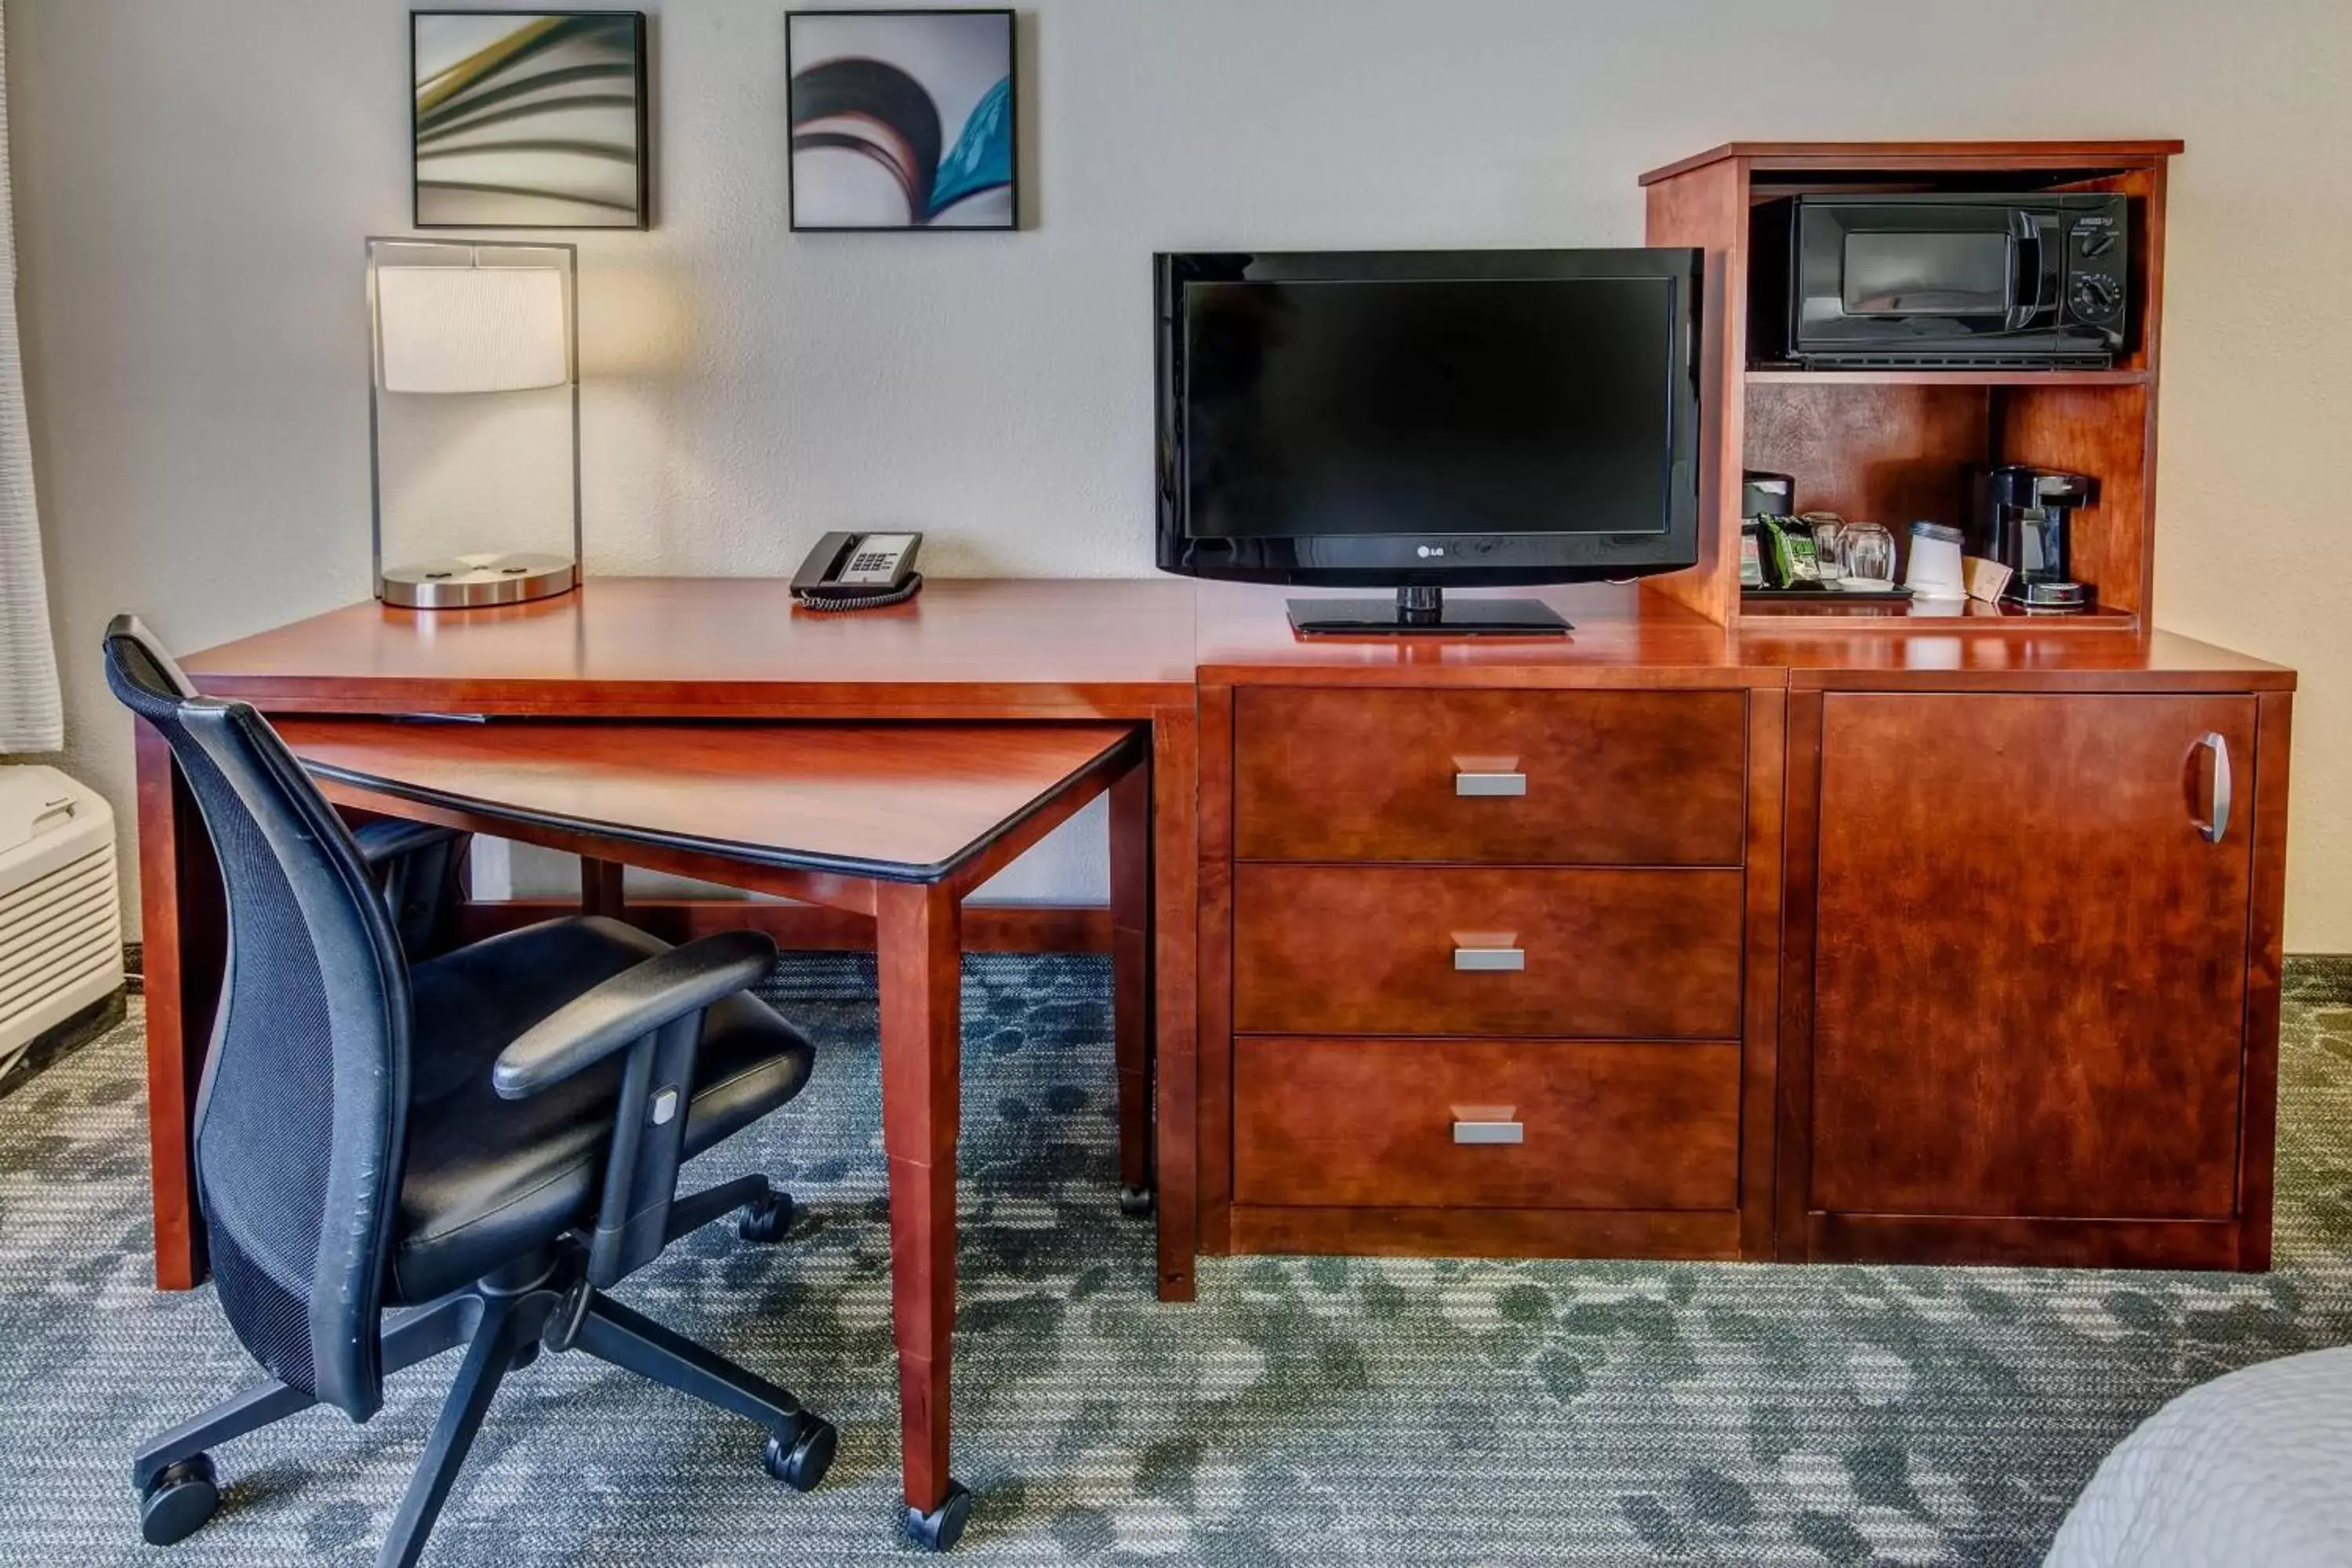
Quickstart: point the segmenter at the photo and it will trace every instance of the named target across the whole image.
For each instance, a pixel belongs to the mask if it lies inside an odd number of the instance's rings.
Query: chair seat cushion
[[[416,967],[412,973],[415,1016],[405,1164],[386,1297],[395,1303],[419,1304],[462,1288],[592,1218],[599,1196],[625,1052],[527,1100],[503,1100],[491,1087],[491,1067],[506,1045],[589,988],[666,950],[668,944],[619,922],[597,917],[555,921],[480,942]],[[757,998],[738,994],[706,1012],[684,1140],[685,1154],[698,1154],[793,1099],[809,1079],[814,1049],[805,1037]]]

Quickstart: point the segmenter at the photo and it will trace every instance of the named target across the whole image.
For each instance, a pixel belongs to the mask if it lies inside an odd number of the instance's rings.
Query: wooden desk
[[[908,606],[847,616],[796,614],[784,582],[762,579],[595,579],[576,594],[528,605],[436,616],[361,604],[198,654],[185,663],[205,693],[247,700],[277,721],[297,714],[535,716],[619,721],[682,719],[1124,722],[1149,729],[1150,782],[1118,793],[1113,816],[1150,823],[1150,833],[1124,835],[1125,878],[1142,878],[1152,889],[1147,921],[1129,921],[1113,942],[1150,955],[1156,1128],[1160,1290],[1165,1300],[1193,1296],[1196,731],[1192,584],[1183,582],[937,582]],[[140,828],[158,1281],[169,1289],[193,1286],[205,1268],[193,1207],[189,1118],[216,1001],[224,940],[209,846],[160,739],[142,731],[138,740]]]
[[[1923,626],[1719,626],[1652,591],[1601,586],[1542,591],[1578,627],[1556,639],[1298,639],[1283,618],[1284,588],[1178,582],[938,583],[905,609],[838,619],[793,616],[775,582],[607,581],[544,605],[435,619],[362,605],[192,659],[200,686],[282,714],[425,711],[624,719],[1024,720],[1149,723],[1161,1293],[1189,1298],[1194,1249],[1583,1253],[2259,1267],[2268,1255],[2270,1136],[2294,672],[2175,636],[2032,624],[1976,635]],[[1601,765],[1566,751],[1606,692],[1687,696],[1694,723],[1664,725],[1675,745],[1611,749],[1614,796],[1539,785],[1534,816],[1579,799],[1614,799],[1627,834],[1643,801],[1683,798],[1700,733],[1730,757],[1729,702],[1745,711],[1742,838],[1706,858],[1743,876],[1738,1029],[1717,1028],[1717,1064],[1738,1049],[1738,1204],[1627,1226],[1571,1206],[1518,1217],[1475,1205],[1322,1204],[1270,1178],[1236,1203],[1237,1114],[1283,1103],[1236,1087],[1237,876],[1287,858],[1328,864],[1335,846],[1240,840],[1241,777],[1270,778],[1268,744],[1300,701],[1319,704],[1327,752],[1288,774],[1311,820],[1322,788],[1412,829],[1457,807],[1452,754],[1554,754],[1553,772]],[[142,810],[157,1169],[185,1183],[184,1114],[218,966],[201,854],[184,861],[167,755],[143,741]],[[2002,949],[2031,910],[2166,910],[2187,888],[2206,900],[2163,951],[2102,927],[2078,940]],[[2196,1085],[2206,1142],[2170,1191],[2095,1182],[2172,1142],[2187,1112],[2165,1083]],[[2055,1016],[2046,999],[2167,998],[2211,972],[2243,1001],[2196,1013],[2151,1001],[2153,1024]],[[2236,758],[2240,810],[2224,855],[2200,855],[2193,832],[2214,779],[2208,731]],[[1904,1148],[1943,1150],[1967,1128],[1988,1152],[1966,1183],[1929,1194],[1899,1163]],[[2054,1166],[2047,1127],[2074,1130],[2081,1199],[2063,1211],[2017,1180]],[[1416,692],[1436,721],[1402,738],[1352,695]],[[165,1279],[193,1279],[194,1239],[167,1204],[157,1230]],[[1359,868],[1362,887],[1402,844],[1436,888],[1452,850],[1393,838]],[[1575,871],[1623,840],[1517,847]],[[1924,772],[1914,761],[1926,737],[1950,737],[1959,755]],[[1970,999],[2000,999],[2022,1022],[1987,1028]],[[2084,901],[2083,878],[2113,877],[2123,894]],[[1884,1119],[1900,1119],[1901,1139],[1872,1142]],[[1993,886],[1966,907],[1948,889]],[[1664,757],[1646,780],[1626,759]],[[1960,973],[1932,954],[1969,952]],[[2151,1068],[2151,1038],[2177,1060]],[[1944,1055],[1912,1048],[1934,1029]],[[2022,1037],[2034,1052],[1987,1048]]]
[[[956,1150],[960,1114],[960,925],[963,899],[1088,802],[1109,791],[1148,801],[1147,743],[1136,726],[1120,724],[878,726],[494,721],[475,723],[298,717],[278,721],[279,732],[339,806],[426,820],[616,862],[640,864],[867,915],[877,921],[884,1136],[889,1178],[894,1331],[899,1363],[906,1501],[930,1515],[950,1499],[950,1378],[956,1279]],[[1115,957],[1123,1167],[1139,1174],[1149,1137],[1143,1020],[1150,977],[1139,943]],[[1139,928],[1149,891],[1142,847],[1122,841],[1115,849],[1114,917]],[[1135,809],[1114,814],[1120,838],[1149,839],[1148,816]]]

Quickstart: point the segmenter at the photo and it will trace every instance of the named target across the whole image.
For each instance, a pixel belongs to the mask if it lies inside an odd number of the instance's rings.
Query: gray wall
[[[589,566],[603,573],[779,574],[832,526],[909,522],[933,531],[932,568],[950,574],[1141,574],[1150,569],[1148,253],[1157,247],[1613,244],[1640,240],[1639,170],[1732,137],[2185,135],[2173,195],[2158,594],[2165,625],[2302,667],[2291,946],[2352,952],[2352,625],[2345,510],[2352,491],[2352,307],[2336,275],[2352,235],[2352,11],[2333,0],[2216,7],[2209,0],[1582,4],[1566,0],[1047,0],[1025,8],[1033,231],[1013,237],[799,237],[784,231],[782,0],[656,0],[659,226],[650,236],[584,236]],[[363,596],[367,498],[358,240],[405,223],[405,0],[5,0],[26,338],[76,766],[127,801],[127,726],[106,704],[92,650],[105,615],[132,606],[190,647]],[[1097,886],[1091,826],[1023,884],[1040,895]]]

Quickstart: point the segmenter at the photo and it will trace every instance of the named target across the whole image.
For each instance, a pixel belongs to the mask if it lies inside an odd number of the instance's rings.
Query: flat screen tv
[[[1565,628],[1555,613],[1531,601],[1443,601],[1444,586],[1520,585],[1622,579],[1691,567],[1697,562],[1698,372],[1696,351],[1701,255],[1691,248],[1521,251],[1160,254],[1157,258],[1160,567],[1183,575],[1398,591],[1391,601],[1296,601],[1292,618],[1302,631],[1527,631]]]

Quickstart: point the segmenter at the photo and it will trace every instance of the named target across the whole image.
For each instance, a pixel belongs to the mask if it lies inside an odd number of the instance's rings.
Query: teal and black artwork
[[[800,12],[789,17],[792,224],[796,230],[1009,229],[1018,227],[1014,17],[1011,11]]]

